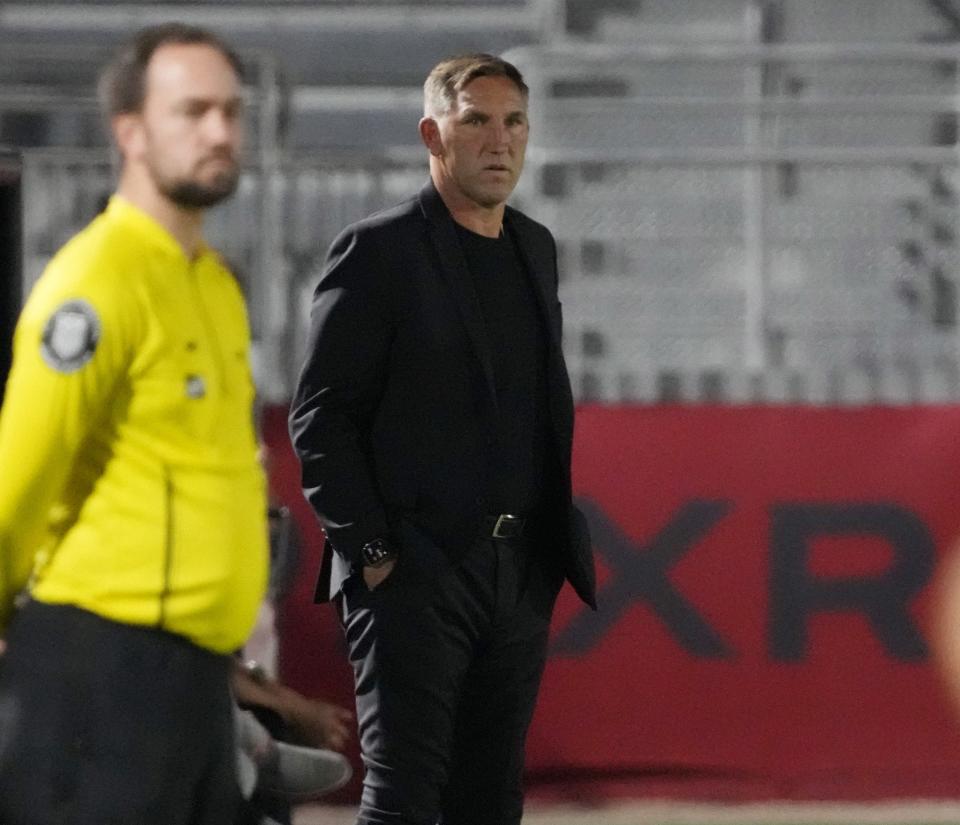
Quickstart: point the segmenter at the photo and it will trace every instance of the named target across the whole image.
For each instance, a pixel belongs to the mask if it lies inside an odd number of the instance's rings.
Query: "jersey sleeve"
[[[92,429],[105,420],[113,394],[130,367],[143,322],[131,287],[91,266],[60,263],[55,259],[34,289],[20,317],[14,336],[13,357],[0,416],[0,634],[6,626],[17,594],[27,585],[37,551],[44,538],[51,509],[60,497],[79,448]]]

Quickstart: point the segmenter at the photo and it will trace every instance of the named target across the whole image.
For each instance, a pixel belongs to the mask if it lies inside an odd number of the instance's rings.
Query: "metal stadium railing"
[[[763,45],[744,43],[621,45],[562,43],[513,51],[507,56],[521,66],[531,87],[531,121],[536,127],[522,199],[529,211],[553,228],[563,251],[568,355],[579,399],[607,403],[660,401],[846,403],[929,403],[957,399],[957,191],[957,47],[916,44]]]
[[[960,400],[956,291],[960,260],[956,242],[960,179],[957,149],[957,47],[916,44],[766,46],[742,44],[630,46],[570,44],[511,52],[531,84],[531,138],[527,169],[515,202],[554,230],[560,249],[567,352],[578,399],[601,403],[940,403]],[[323,250],[345,223],[414,192],[425,176],[425,155],[416,145],[304,154],[286,147],[278,134],[281,102],[278,83],[265,83],[254,104],[262,137],[236,198],[211,216],[211,235],[234,263],[250,295],[263,395],[273,401],[287,397],[302,347],[304,312]],[[105,154],[33,152],[25,156],[26,219],[25,270],[29,281],[58,243],[88,219],[111,181]],[[328,89],[312,99],[319,111],[343,98]]]

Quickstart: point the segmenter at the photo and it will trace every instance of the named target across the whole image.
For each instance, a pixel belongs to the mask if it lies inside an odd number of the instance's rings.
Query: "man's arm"
[[[319,517],[336,552],[359,566],[362,546],[376,539],[389,537],[386,516],[374,476],[369,441],[386,379],[395,322],[390,289],[390,271],[386,268],[368,231],[349,229],[333,242],[312,306],[308,353],[293,400],[290,422],[291,438],[301,463],[303,492]]]
[[[244,707],[256,706],[271,710],[282,718],[293,741],[307,746],[342,751],[349,739],[353,714],[344,708],[318,699],[311,699],[252,668],[235,661],[231,677],[231,683],[237,702]]]
[[[1,633],[14,607],[14,598],[26,585],[48,524],[51,508],[64,491],[76,454],[88,433],[103,420],[117,377],[126,369],[131,349],[131,336],[140,319],[131,302],[105,288],[103,278],[63,277],[57,272],[48,272],[37,286],[20,317],[14,339],[13,361],[0,414],[0,623]]]

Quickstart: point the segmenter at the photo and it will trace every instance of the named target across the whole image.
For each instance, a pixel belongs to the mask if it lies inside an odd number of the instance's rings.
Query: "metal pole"
[[[259,130],[260,216],[261,232],[257,272],[251,287],[253,329],[259,332],[259,384],[264,401],[284,401],[289,393],[288,371],[283,362],[285,338],[288,279],[283,254],[281,187],[282,183],[279,139],[280,93],[276,60],[272,55],[263,53],[259,62]]]
[[[956,120],[960,120],[960,60],[953,62],[954,78],[954,111]],[[957,360],[960,361],[960,324],[956,324],[954,332],[955,342],[955,349],[957,353]],[[951,149],[960,157],[960,143],[955,143]],[[954,388],[955,393],[957,388]]]
[[[750,374],[762,371],[767,362],[765,325],[765,295],[767,260],[765,230],[765,164],[747,163],[744,167],[744,188],[743,192],[745,265],[744,270],[745,305],[744,332],[745,365]],[[762,111],[748,112],[744,116],[744,143],[748,153],[758,152],[763,146],[763,134],[764,116]],[[746,98],[757,98],[763,94],[764,65],[761,60],[746,66],[744,74]],[[762,21],[760,10],[753,0],[745,0],[745,24],[753,37],[760,35]]]

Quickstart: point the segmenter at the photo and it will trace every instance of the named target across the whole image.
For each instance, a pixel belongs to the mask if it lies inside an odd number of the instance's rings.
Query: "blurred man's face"
[[[136,117],[137,138],[131,150],[135,160],[143,163],[159,192],[182,208],[201,209],[216,204],[234,192],[239,176],[239,159],[243,135],[241,90],[238,77],[229,61],[215,48],[200,44],[168,44],[157,49],[148,65],[143,109]]]
[[[527,103],[522,93],[510,79],[502,76],[482,76],[476,78],[460,91],[449,112],[428,119],[436,124],[435,139],[424,139],[438,161],[440,173],[458,194],[483,207],[488,208],[503,204],[515,188],[522,170],[528,137]]]

